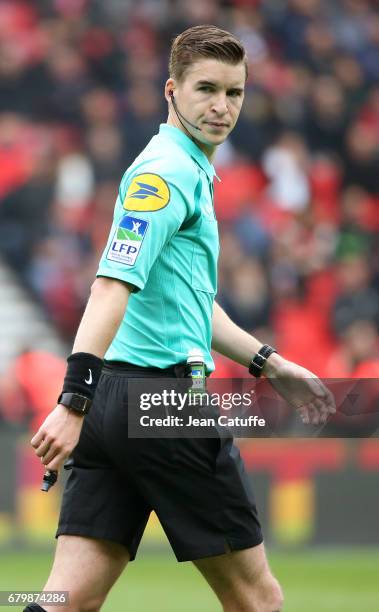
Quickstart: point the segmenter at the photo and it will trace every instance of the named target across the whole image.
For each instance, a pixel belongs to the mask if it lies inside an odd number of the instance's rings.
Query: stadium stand
[[[69,343],[78,324],[107,234],[120,178],[125,168],[165,119],[166,111],[162,90],[167,71],[164,61],[171,38],[185,27],[210,21],[239,35],[248,49],[250,73],[243,112],[236,130],[217,154],[216,167],[223,184],[215,186],[215,198],[223,244],[220,266],[220,302],[242,326],[275,345],[284,354],[325,376],[331,375],[334,356],[344,353],[354,323],[368,321],[373,339],[371,359],[379,360],[377,297],[379,289],[379,11],[369,0],[342,0],[333,4],[323,0],[252,1],[236,0],[192,0],[129,1],[72,0],[2,1],[0,5],[0,253],[65,342]],[[347,376],[357,368],[356,358],[345,357]],[[234,366],[220,361],[224,375],[238,373]]]

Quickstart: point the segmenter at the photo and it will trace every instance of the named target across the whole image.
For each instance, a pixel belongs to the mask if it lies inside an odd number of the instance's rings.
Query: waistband
[[[186,362],[180,363],[163,369],[156,367],[146,367],[122,361],[104,360],[104,369],[110,371],[116,371],[142,373],[152,377],[183,378],[190,376],[190,369]]]

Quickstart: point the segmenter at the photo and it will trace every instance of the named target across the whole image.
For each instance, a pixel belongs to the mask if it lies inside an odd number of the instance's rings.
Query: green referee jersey
[[[187,360],[189,349],[198,348],[203,351],[208,371],[214,370],[214,364],[210,353],[213,303],[217,287],[217,261],[219,250],[218,230],[213,205],[213,190],[214,168],[200,148],[178,128],[162,124],[159,131],[126,172],[122,180],[115,208],[113,223],[108,242],[101,259],[97,275],[119,279],[135,285],[136,290],[130,297],[126,313],[119,329],[105,356],[106,360],[115,360],[129,362],[137,365],[164,368]]]

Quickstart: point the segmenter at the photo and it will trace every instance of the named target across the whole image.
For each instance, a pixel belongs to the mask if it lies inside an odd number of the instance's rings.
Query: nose
[[[228,112],[227,97],[225,93],[221,92],[216,95],[215,96],[212,101],[212,111],[216,113],[218,116],[222,116],[226,114]]]

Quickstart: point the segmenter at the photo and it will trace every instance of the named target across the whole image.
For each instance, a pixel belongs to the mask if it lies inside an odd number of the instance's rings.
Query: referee
[[[45,468],[58,471],[71,454],[73,467],[65,488],[58,527],[55,560],[44,591],[69,591],[70,603],[62,610],[94,612],[100,609],[108,593],[128,562],[134,559],[151,510],[156,512],[179,562],[192,560],[218,597],[225,612],[275,612],[282,608],[282,592],[268,565],[254,499],[240,456],[231,439],[132,439],[127,436],[127,379],[182,376],[190,349],[201,349],[208,375],[214,368],[210,347],[247,367],[254,376],[267,375],[275,389],[297,410],[305,423],[322,423],[335,409],[330,394],[314,374],[282,358],[271,348],[237,327],[214,301],[217,285],[218,230],[213,204],[214,156],[216,147],[224,141],[236,124],[242,105],[248,66],[243,45],[231,34],[212,26],[196,26],[180,34],[172,44],[165,94],[169,109],[167,121],[124,174],[115,207],[113,224],[76,338],[58,403],[31,441]],[[27,606],[26,612],[53,611],[54,607]]]

